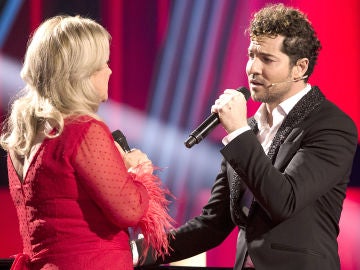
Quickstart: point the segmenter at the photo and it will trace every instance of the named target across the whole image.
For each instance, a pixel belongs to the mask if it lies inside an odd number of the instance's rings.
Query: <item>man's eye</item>
[[[274,61],[270,58],[265,57],[264,59],[263,57],[264,62],[269,63]]]

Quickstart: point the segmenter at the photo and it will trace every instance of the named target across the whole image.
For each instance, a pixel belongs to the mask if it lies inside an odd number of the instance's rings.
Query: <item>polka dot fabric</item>
[[[22,239],[24,248],[23,252],[29,256],[31,262],[29,265],[30,269],[133,269],[127,228],[136,225],[146,213],[149,206],[149,198],[147,190],[143,184],[133,180],[133,176],[127,172],[120,154],[115,145],[110,132],[104,123],[89,117],[82,117],[65,121],[65,127],[63,133],[55,139],[45,139],[31,162],[28,170],[22,182],[19,178],[9,156],[8,160],[10,192],[17,211]]]

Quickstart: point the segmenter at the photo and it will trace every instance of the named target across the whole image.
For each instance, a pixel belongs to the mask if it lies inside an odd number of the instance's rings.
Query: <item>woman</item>
[[[14,103],[0,139],[1,145],[8,153],[8,167],[10,192],[17,210],[24,250],[16,259],[13,268],[21,266],[31,269],[132,269],[132,257],[129,244],[128,226],[140,230],[144,234],[147,244],[152,244],[160,255],[167,252],[167,239],[164,232],[171,227],[171,220],[166,211],[167,201],[158,179],[154,176],[151,162],[143,152],[135,150],[125,154],[114,142],[109,130],[96,113],[100,103],[108,98],[108,82],[111,72],[108,64],[110,35],[102,26],[90,19],[80,17],[57,16],[47,20],[37,29],[28,46],[21,75],[27,85]]]

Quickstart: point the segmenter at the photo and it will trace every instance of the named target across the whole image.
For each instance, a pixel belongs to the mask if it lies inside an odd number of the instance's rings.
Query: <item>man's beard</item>
[[[262,95],[252,96],[252,98],[253,100],[257,102],[268,103],[276,103],[280,100],[281,100],[284,95],[291,89],[289,88],[285,89],[281,90],[283,91],[277,91],[275,92],[268,89],[265,90],[267,91],[261,94]]]

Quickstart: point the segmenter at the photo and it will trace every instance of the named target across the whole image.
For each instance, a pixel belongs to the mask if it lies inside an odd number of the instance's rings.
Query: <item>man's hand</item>
[[[223,94],[222,93],[211,108],[211,113],[218,113],[221,123],[226,131],[230,133],[240,128],[247,126],[247,111],[246,100],[243,94],[233,89],[226,89]]]

